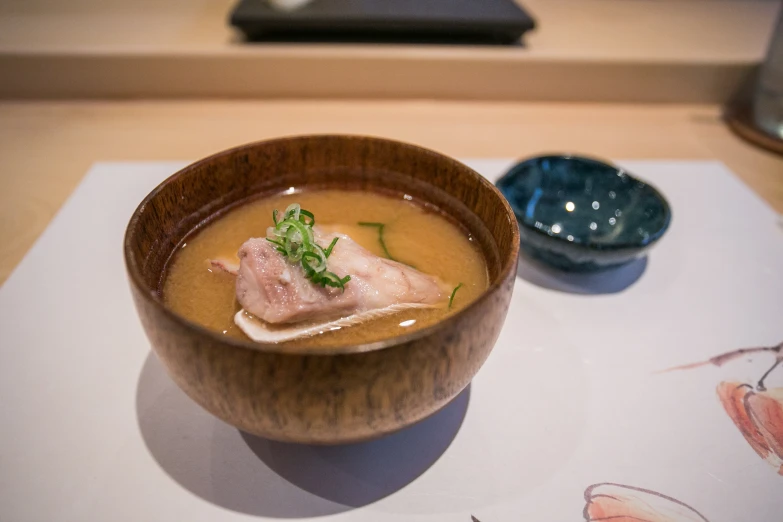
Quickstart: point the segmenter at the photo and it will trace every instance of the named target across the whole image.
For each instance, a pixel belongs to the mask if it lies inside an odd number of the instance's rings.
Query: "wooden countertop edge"
[[[301,49],[282,48],[265,52],[201,52],[173,53],[151,50],[136,52],[108,51],[76,53],[38,52],[0,52],[0,99],[178,98],[295,98],[430,99],[510,101],[565,101],[643,103],[723,103],[736,91],[757,65],[752,60],[682,61],[590,60],[570,57],[520,57],[520,53],[495,53],[484,50],[464,50],[458,53],[439,50],[412,49],[407,54],[375,49],[351,49],[345,52],[329,49],[306,51]]]
[[[359,45],[355,44],[290,44],[282,43],[250,44],[228,43],[222,46],[206,45],[165,46],[145,45],[122,45],[110,46],[72,45],[61,48],[27,46],[20,47],[0,44],[0,56],[13,57],[49,57],[56,58],[101,57],[131,57],[150,59],[158,57],[179,58],[242,58],[260,60],[279,58],[296,59],[306,59],[319,58],[346,61],[361,59],[424,61],[434,60],[463,62],[482,61],[510,63],[543,62],[651,64],[734,65],[758,63],[762,57],[745,53],[727,53],[695,56],[689,52],[679,53],[646,54],[634,49],[619,49],[609,52],[597,50],[569,51],[529,48],[523,45],[505,46],[476,46],[396,44],[392,45],[376,44]]]

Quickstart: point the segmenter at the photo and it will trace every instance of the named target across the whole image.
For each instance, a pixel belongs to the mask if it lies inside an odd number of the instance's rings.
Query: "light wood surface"
[[[777,210],[783,213],[783,159],[753,147],[736,138],[721,121],[717,106],[673,106],[635,105],[366,101],[186,101],[178,102],[76,102],[0,103],[0,251],[0,282],[4,282],[94,161],[193,160],[241,143],[284,135],[311,133],[348,133],[373,135],[408,141],[459,157],[521,157],[548,151],[581,152],[616,159],[714,159],[722,161]]]
[[[538,28],[525,38],[525,46],[505,47],[265,44],[243,45],[226,22],[233,0],[7,0],[0,3],[0,94],[5,98],[88,97],[319,97],[408,98],[646,102],[722,102],[763,57],[779,5],[777,1],[745,0],[680,1],[616,0],[526,0],[522,2],[538,20]]]

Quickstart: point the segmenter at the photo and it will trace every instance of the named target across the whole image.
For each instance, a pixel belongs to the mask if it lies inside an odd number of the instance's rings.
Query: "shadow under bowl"
[[[188,166],[162,183],[144,199],[132,216],[125,235],[124,254],[136,308],[151,344],[173,381],[198,404],[222,420],[246,432],[280,441],[316,444],[337,444],[371,439],[404,428],[438,411],[468,385],[493,348],[505,319],[515,279],[519,246],[519,230],[511,208],[497,189],[476,172],[453,159],[415,146],[377,138],[326,135],[288,138],[248,144],[212,156]],[[306,190],[333,188],[411,195],[471,233],[487,264],[490,286],[476,301],[430,327],[378,342],[325,348],[301,347],[297,343],[265,344],[229,338],[179,316],[165,306],[160,292],[173,251],[189,236],[225,212],[251,199],[283,193],[290,187]]]
[[[497,182],[497,186],[509,202],[520,225],[521,247],[528,255],[552,267],[569,272],[591,272],[609,269],[629,262],[641,256],[663,236],[671,221],[671,208],[659,191],[619,167],[588,158],[564,155],[552,155],[532,158],[519,163],[513,167]]]

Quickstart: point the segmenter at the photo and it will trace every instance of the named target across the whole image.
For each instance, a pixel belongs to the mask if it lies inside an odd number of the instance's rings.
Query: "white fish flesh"
[[[315,226],[315,240],[321,245],[328,245],[335,236],[339,238],[328,260],[328,269],[339,277],[352,276],[344,289],[317,286],[309,280],[299,264],[292,264],[276,250],[275,246],[264,238],[250,239],[240,247],[238,254],[240,262],[236,284],[237,300],[244,309],[265,322],[272,323],[295,323],[330,320],[402,303],[437,304],[448,297],[448,289],[436,278],[423,273],[407,265],[376,256],[345,235],[324,233]]]
[[[406,310],[434,308],[444,305],[450,289],[437,278],[423,273],[407,265],[376,256],[345,235],[324,232],[315,226],[314,233],[317,244],[327,246],[335,236],[339,238],[328,260],[328,269],[341,277],[348,275],[352,276],[344,290],[316,285],[309,280],[299,264],[292,264],[276,250],[275,246],[264,238],[253,238],[244,243],[238,251],[239,262],[221,258],[210,260],[211,267],[236,275],[236,296],[242,308],[235,316],[234,321],[245,334],[256,342],[275,343],[311,336],[359,324]]]

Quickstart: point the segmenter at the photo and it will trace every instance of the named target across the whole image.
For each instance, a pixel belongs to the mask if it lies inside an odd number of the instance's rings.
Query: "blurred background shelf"
[[[527,0],[522,3],[538,21],[538,28],[526,36],[524,45],[509,47],[490,46],[311,44],[244,44],[226,22],[234,0],[70,0],[5,0],[0,6],[0,98],[97,98],[256,97],[480,99],[484,100],[717,103],[725,101],[762,59],[780,3],[774,1],[746,0],[655,1],[651,0]]]

